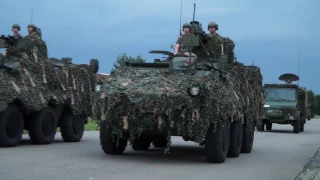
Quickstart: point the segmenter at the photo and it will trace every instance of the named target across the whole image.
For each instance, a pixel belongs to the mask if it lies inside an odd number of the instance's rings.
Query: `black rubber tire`
[[[227,156],[229,147],[230,135],[230,127],[224,126],[226,127],[218,127],[214,133],[214,127],[212,124],[208,130],[206,135],[205,142],[205,154],[206,160],[212,163],[223,163],[225,160]]]
[[[243,128],[243,138],[241,150],[241,153],[251,153],[253,147],[254,137],[254,130],[248,130],[246,125],[244,125]]]
[[[90,62],[90,68],[91,68],[93,73],[97,73],[99,70],[99,61],[96,59],[91,59]]]
[[[63,113],[60,119],[60,125],[61,135],[64,141],[67,142],[79,142],[82,138],[84,132],[85,126],[84,117],[80,115],[76,116],[73,115],[72,112],[68,111],[64,113]]]
[[[243,137],[243,123],[242,125],[240,121],[236,121],[232,123],[230,127],[230,139],[228,152],[227,157],[238,157],[240,154],[242,145]]]
[[[7,109],[1,112],[0,117],[0,147],[14,147],[18,145],[19,144],[22,137],[24,126],[24,119],[22,114],[19,108],[15,105],[14,104],[10,104],[7,108]]]
[[[105,154],[116,155],[122,154],[125,150],[127,145],[127,140],[121,138],[120,140],[119,138],[119,145],[117,142],[117,135],[112,133],[106,121],[102,121],[104,122],[101,122],[99,130],[100,134],[100,144]]]
[[[300,126],[301,122],[300,124],[301,119],[299,118],[298,120],[294,121],[293,126],[293,132],[296,133],[300,133]]]
[[[267,123],[266,126],[266,130],[267,130],[271,131],[272,129],[272,123]]]
[[[4,64],[5,58],[5,57],[1,52],[0,54],[0,67]]]
[[[159,148],[164,148],[166,147],[168,140],[167,142],[167,137],[165,136],[157,136],[153,138],[152,143],[154,147]]]
[[[301,116],[303,117],[300,117],[300,132],[304,132],[304,126],[306,121],[305,117]]]
[[[140,137],[134,139],[132,145],[132,149],[139,151],[144,151],[148,150],[152,141],[152,137],[150,136],[145,135],[141,135]]]
[[[36,113],[35,118],[32,118],[29,131],[30,140],[35,144],[51,144],[54,139],[56,132],[58,122],[57,119],[56,115],[54,111],[51,107],[47,107]]]
[[[265,124],[263,123],[260,125],[258,125],[258,131],[264,131],[265,127]]]

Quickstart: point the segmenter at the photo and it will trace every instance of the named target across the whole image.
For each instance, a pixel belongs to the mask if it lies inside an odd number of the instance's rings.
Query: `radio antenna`
[[[298,85],[299,87],[300,74],[299,75],[300,72],[300,52],[299,52],[298,65],[298,76],[299,76]]]
[[[182,1],[181,1],[180,14],[180,29],[179,27],[180,36],[182,36],[181,28],[181,24],[182,12]]]
[[[193,17],[193,23],[195,18],[195,13],[196,5],[194,2],[194,6]]]
[[[31,23],[32,25],[33,14],[33,10],[32,8],[31,17]]]

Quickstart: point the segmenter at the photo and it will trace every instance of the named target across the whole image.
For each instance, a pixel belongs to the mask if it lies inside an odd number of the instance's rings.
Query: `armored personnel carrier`
[[[201,25],[196,21],[191,21],[193,36],[182,36],[183,42],[187,42],[194,50],[187,55],[175,55],[164,62],[144,63],[126,63],[126,66],[115,69],[99,88],[99,97],[96,102],[96,114],[98,118],[100,129],[100,141],[102,149],[106,154],[122,154],[130,141],[134,150],[148,150],[151,143],[156,147],[163,148],[165,153],[169,153],[172,136],[180,136],[186,141],[193,141],[204,147],[205,151],[204,155],[209,162],[218,163],[223,163],[227,157],[238,157],[240,152],[250,153],[253,146],[255,125],[261,123],[262,110],[264,102],[264,97],[262,83],[262,76],[258,67],[245,65],[234,61],[234,57],[229,57],[224,52],[233,53],[234,44],[230,39],[224,38],[225,44],[214,44],[216,40],[203,33]],[[212,48],[219,46],[220,54],[213,54]]]
[[[275,123],[284,125],[285,124],[292,124],[294,133],[299,133],[304,131],[304,124],[306,123],[306,119],[309,115],[309,108],[311,104],[308,101],[308,97],[307,90],[295,84],[292,84],[293,81],[297,81],[300,79],[297,75],[289,73],[279,75],[279,80],[285,81],[285,84],[264,84],[264,86],[266,101],[264,105],[262,121],[264,122],[259,126],[259,131],[264,131],[265,127],[267,131],[272,129],[272,124]]]
[[[35,35],[28,36],[18,41],[11,36],[0,36],[0,48],[6,48],[6,56],[0,54],[0,81],[2,86],[0,92],[0,147],[12,147],[18,145],[21,139],[24,130],[28,131],[31,141],[35,144],[48,144],[53,141],[58,127],[65,142],[77,142],[81,140],[83,135],[85,122],[87,124],[87,117],[92,115],[94,110],[93,105],[93,94],[95,91],[96,74],[99,68],[98,60],[94,59],[90,60],[90,65],[84,64],[73,64],[71,58],[64,58],[60,59],[52,58],[49,59],[46,44],[43,40]]]

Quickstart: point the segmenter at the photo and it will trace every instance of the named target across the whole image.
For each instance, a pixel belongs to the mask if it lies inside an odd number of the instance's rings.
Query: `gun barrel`
[[[173,53],[169,51],[156,50],[152,50],[148,52],[151,53],[155,53],[167,55],[173,55]]]

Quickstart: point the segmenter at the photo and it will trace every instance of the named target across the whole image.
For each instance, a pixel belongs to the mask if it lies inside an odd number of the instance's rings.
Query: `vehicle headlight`
[[[189,89],[190,94],[194,96],[198,95],[199,93],[199,88],[197,87],[193,87]]]
[[[96,85],[95,90],[97,92],[99,92],[101,87],[101,85]]]

